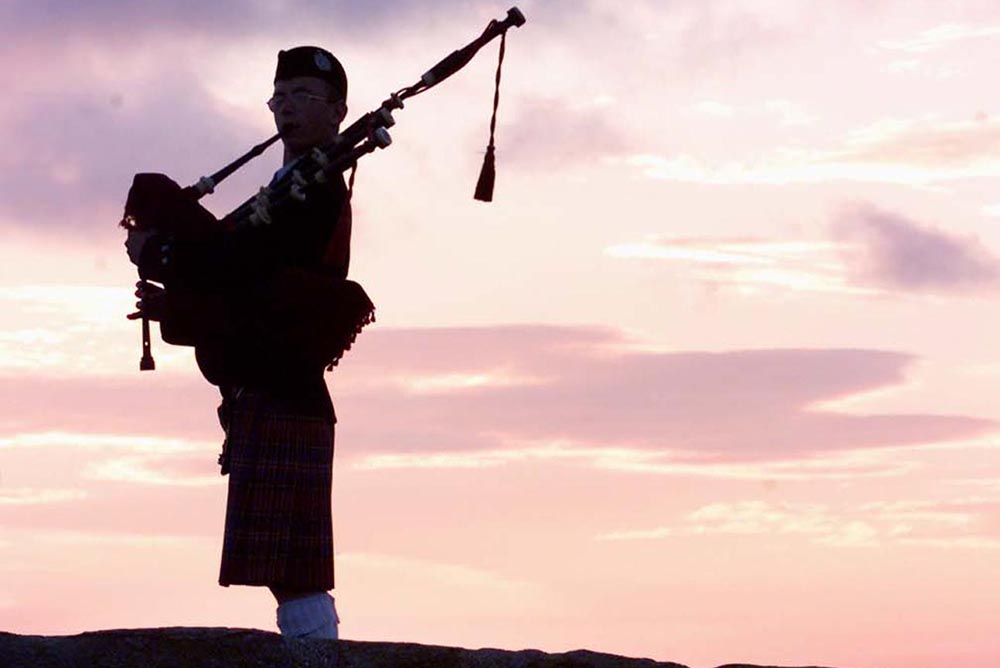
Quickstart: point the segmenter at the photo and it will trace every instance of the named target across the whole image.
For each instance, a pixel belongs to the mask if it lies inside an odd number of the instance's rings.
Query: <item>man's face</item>
[[[276,82],[270,103],[276,126],[285,145],[292,154],[299,155],[313,147],[323,145],[333,140],[346,113],[346,106],[343,101],[330,99],[332,87],[324,80],[308,76],[304,76]]]

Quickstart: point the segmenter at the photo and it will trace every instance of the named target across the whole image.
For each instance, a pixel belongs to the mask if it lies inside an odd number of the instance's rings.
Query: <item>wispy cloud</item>
[[[520,443],[565,442],[588,448],[611,448],[673,454],[699,452],[723,462],[778,460],[829,452],[967,438],[992,428],[992,421],[953,415],[861,415],[815,410],[817,403],[904,382],[910,356],[873,350],[751,350],[720,353],[675,353],[641,349],[613,329],[511,326],[455,329],[373,330],[336,372],[335,400],[340,411],[352,418],[342,427],[355,430],[370,454],[481,453],[520,447]],[[6,447],[79,447],[123,449],[138,453],[186,448],[215,450],[219,432],[214,413],[218,392],[195,377],[182,380],[164,378],[153,386],[139,376],[127,379],[0,379],[0,398],[11,408],[0,444]],[[49,409],[54,400],[67,408],[55,414]],[[656,465],[676,466],[676,459]]]
[[[984,118],[976,120],[944,120],[937,118],[917,118],[913,119],[890,119],[877,122],[849,134],[843,149],[826,156],[825,162],[848,164],[877,164],[907,166],[926,169],[929,176],[936,170],[941,178],[984,173],[997,167],[997,151],[1000,147],[1000,123]]]
[[[650,529],[608,532],[599,535],[597,539],[608,541],[652,540],[681,536],[746,535],[803,536],[815,543],[835,547],[875,547],[887,544],[900,544],[979,549],[1000,549],[1000,537],[990,532],[985,518],[1000,506],[1000,500],[993,499],[986,503],[981,500],[963,500],[939,502],[885,502],[838,507],[821,504],[750,501],[708,504],[684,515],[679,522]]]
[[[841,255],[845,250],[845,242],[829,241],[790,241],[744,238],[677,238],[655,235],[642,242],[608,247],[605,252],[612,257],[627,259],[662,260],[674,263],[694,279],[714,286],[731,286],[746,292],[765,289],[780,289],[798,291],[828,293],[864,294],[872,292],[850,283]]]
[[[37,448],[67,448],[99,451],[104,450],[125,450],[137,452],[187,452],[198,449],[200,444],[184,439],[155,436],[90,433],[79,433],[53,431],[49,432],[25,433],[4,436],[0,436],[0,449]]]
[[[967,178],[1000,176],[1000,124],[989,120],[957,121],[895,119],[877,122],[848,134],[839,147],[827,148],[780,147],[747,159],[731,158],[720,161],[689,153],[664,154],[632,154],[624,161],[651,179],[715,185],[785,185],[848,181],[924,185]]]
[[[939,415],[856,415],[813,408],[820,402],[903,383],[910,358],[896,353],[856,350],[762,350],[721,353],[674,353],[635,349],[627,339],[612,331],[565,328],[488,328],[373,331],[350,364],[338,371],[338,406],[360,427],[352,437],[363,438],[369,454],[387,457],[367,462],[379,466],[494,466],[524,458],[564,459],[568,450],[577,450],[578,461],[638,470],[682,471],[682,464],[704,464],[707,456],[716,464],[799,459],[817,454],[957,439],[992,429],[991,421]],[[446,392],[416,392],[398,385],[393,378],[426,378],[432,385],[439,378],[475,379],[487,369],[503,369],[507,376],[531,381],[512,384],[473,383],[464,388],[453,382]],[[396,427],[377,416],[394,415]],[[400,352],[419,350],[417,357]]]
[[[734,66],[739,63],[772,51],[795,37],[791,25],[782,21],[783,16],[765,11],[751,4],[702,2],[684,5],[683,20],[679,24],[681,29],[676,36],[678,48],[677,55],[686,68],[698,71]]]
[[[0,506],[15,506],[55,504],[81,500],[87,497],[87,492],[79,489],[60,489],[20,488],[6,488],[0,487]]]
[[[431,452],[416,454],[378,454],[364,457],[353,465],[359,470],[432,469],[481,469],[528,464],[560,465],[571,468],[584,467],[601,471],[653,476],[703,478],[736,481],[799,481],[854,480],[900,476],[910,472],[914,467],[893,456],[893,452],[879,449],[808,456],[798,459],[780,459],[758,462],[736,463],[718,462],[710,455],[687,451],[667,452],[611,447],[597,447],[583,443],[562,442],[532,446],[513,444],[507,448],[474,452]]]
[[[0,334],[0,375],[112,375],[121,371],[116,362],[126,363],[120,351],[129,345],[137,346],[137,330],[124,318],[135,301],[131,289],[100,286],[55,285],[28,285],[0,287],[0,309],[4,314],[4,327]]]
[[[424,375],[401,376],[393,379],[396,384],[410,392],[417,394],[431,394],[457,392],[468,392],[476,389],[503,388],[542,384],[548,381],[543,378],[514,374],[501,369],[487,369],[477,373],[452,373]]]
[[[520,580],[508,577],[497,572],[456,563],[445,563],[396,555],[352,552],[338,556],[338,562],[344,564],[346,568],[380,571],[384,574],[392,573],[394,578],[404,574],[408,577],[413,577],[446,587],[459,587],[465,590],[493,591],[506,597],[516,597],[519,593],[523,595],[537,595],[536,586],[528,580]]]
[[[135,362],[131,360],[118,377],[107,374],[62,377],[39,374],[28,377],[19,374],[0,377],[0,403],[5,409],[0,416],[0,440],[7,447],[50,447],[131,448],[145,447],[148,451],[179,449],[190,446],[192,440],[202,443],[217,438],[218,423],[214,410],[219,401],[218,390],[204,382],[192,364],[186,368],[187,377],[179,378],[165,369],[156,371],[157,377],[140,376]]]
[[[163,171],[180,180],[196,180],[193,169],[210,170],[208,161],[224,159],[259,135],[262,116],[231,115],[181,62],[174,71],[125,73],[108,81],[86,57],[66,51],[61,59],[75,73],[75,81],[60,83],[60,78],[42,73],[35,78],[52,84],[52,88],[24,94],[24,103],[4,115],[6,150],[0,166],[0,186],[6,194],[0,206],[0,218],[15,225],[82,234],[82,230],[106,229],[113,232],[135,171]],[[204,166],[191,166],[192,156],[198,154],[207,162]],[[146,86],[147,77],[157,80],[157,86]],[[164,127],[180,128],[174,132],[163,132]],[[18,57],[33,59],[27,52]]]
[[[195,466],[188,467],[196,470],[187,471],[177,465],[185,463],[183,459],[162,456],[126,457],[115,458],[92,463],[82,472],[83,480],[91,480],[162,486],[194,487],[223,485],[225,481],[212,466],[206,463],[207,459],[203,450],[193,461]]]
[[[606,249],[605,254],[616,258],[665,262],[691,279],[716,287],[729,287],[745,294],[771,290],[860,295],[876,295],[902,292],[956,294],[993,289],[1000,285],[1000,260],[976,239],[948,233],[920,223],[903,215],[865,204],[852,207],[838,216],[831,227],[831,238],[823,240],[780,240],[745,238],[681,238],[653,235],[640,242],[615,245]]]
[[[975,488],[1000,491],[1000,477],[995,478],[968,478],[957,480],[953,480],[949,481],[950,484]]]
[[[615,115],[619,112],[613,99],[598,99],[569,106],[559,99],[533,98],[519,101],[517,117],[501,130],[500,148],[505,161],[547,169],[558,168],[565,170],[575,165],[584,166],[604,158],[620,155],[628,152],[631,141],[628,135],[615,123]]]
[[[193,536],[162,534],[157,535],[121,532],[82,531],[67,529],[36,529],[27,530],[16,530],[15,535],[23,542],[29,540],[33,543],[67,549],[86,547],[116,547],[152,550],[198,544],[203,544],[210,539]]]
[[[892,51],[901,51],[909,53],[924,53],[956,45],[970,40],[983,39],[995,39],[1000,38],[1000,25],[973,25],[953,23],[946,23],[923,31],[910,38],[901,40],[885,40],[878,43],[881,48]]]
[[[168,4],[158,3],[140,4],[118,0],[96,0],[84,6],[68,0],[46,0],[42,2],[9,0],[0,14],[5,25],[64,35],[82,35],[125,38],[129,33],[146,37],[167,35],[222,39],[232,39],[259,32],[262,26],[270,25],[291,31],[304,29],[311,25],[327,25],[336,33],[349,34],[396,25],[402,30],[417,15],[425,17],[439,12],[438,17],[460,12],[475,16],[475,4],[467,0],[450,0],[430,6],[411,0],[392,0],[374,5],[358,0],[348,0],[332,3],[313,0],[289,0],[278,5],[227,0],[207,6],[195,0],[182,0]],[[52,21],[52,16],[58,16],[60,21]]]
[[[802,126],[814,124],[818,119],[816,115],[806,112],[802,105],[787,99],[777,98],[753,104],[732,105],[715,100],[702,100],[690,106],[690,111],[697,115],[729,121],[737,121],[744,122],[750,120],[773,119],[780,125],[789,126]]]

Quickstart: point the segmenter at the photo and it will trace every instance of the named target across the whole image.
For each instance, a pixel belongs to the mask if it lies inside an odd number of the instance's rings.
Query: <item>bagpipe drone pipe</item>
[[[394,125],[393,110],[402,109],[404,100],[431,89],[464,67],[485,44],[500,36],[501,40],[489,142],[474,196],[478,200],[491,201],[494,181],[494,137],[500,78],[507,29],[525,24],[524,15],[514,6],[503,20],[492,20],[478,38],[439,61],[414,84],[394,92],[375,110],[364,114],[327,145],[312,149],[279,179],[220,220],[197,202],[212,192],[219,183],[281,138],[277,133],[219,171],[183,188],[169,177],[156,173],[136,173],[128,195],[121,226],[128,230],[156,233],[154,239],[172,238],[194,247],[219,235],[236,234],[248,227],[294,224],[293,217],[281,215],[284,210],[322,190],[332,177],[354,169],[362,156],[392,144],[388,129]],[[333,367],[361,330],[373,317],[374,307],[358,283],[319,271],[286,268],[278,271],[258,297],[255,320],[240,322],[247,336],[263,333],[287,345],[293,346]],[[140,263],[140,281],[145,287],[150,280],[163,284],[170,307],[161,321],[161,334],[168,343],[196,346],[200,342],[187,321],[197,320],[201,330],[214,328],[205,319],[219,318],[218,331],[233,327],[223,315],[226,311],[225,296],[154,267],[143,270]],[[150,346],[148,317],[142,310],[142,370],[155,369]]]

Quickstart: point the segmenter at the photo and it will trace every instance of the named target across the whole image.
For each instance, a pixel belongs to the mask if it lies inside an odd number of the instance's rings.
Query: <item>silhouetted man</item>
[[[221,389],[223,400],[218,412],[227,436],[220,462],[229,480],[220,585],[268,586],[278,602],[277,624],[284,636],[337,638],[338,618],[330,591],[334,586],[331,498],[335,414],[324,379],[325,360],[306,355],[291,337],[271,336],[271,328],[252,324],[265,299],[275,300],[275,277],[290,267],[337,279],[346,279],[350,254],[350,209],[344,180],[338,172],[320,187],[313,187],[304,201],[293,201],[272,212],[273,224],[240,228],[194,242],[162,234],[130,232],[127,244],[130,258],[150,275],[163,274],[187,285],[205,286],[187,291],[183,299],[153,286],[138,291],[140,312],[161,323],[161,333],[167,342],[194,345],[199,366],[206,378]],[[308,46],[279,52],[272,97],[267,101],[284,144],[284,165],[274,176],[277,181],[313,148],[326,145],[336,137],[346,113],[347,78],[339,61],[325,49]],[[291,324],[305,331],[310,328],[307,322]]]

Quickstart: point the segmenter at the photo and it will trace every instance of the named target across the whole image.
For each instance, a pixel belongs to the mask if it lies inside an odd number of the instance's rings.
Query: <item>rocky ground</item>
[[[473,650],[406,643],[308,640],[287,642],[277,634],[256,630],[217,628],[162,628],[100,631],[73,636],[22,636],[0,632],[0,668],[688,668],[682,664],[624,657],[581,650],[566,653],[550,654],[535,650],[509,651],[494,649]],[[778,668],[752,666],[748,664],[729,664],[720,668]]]

